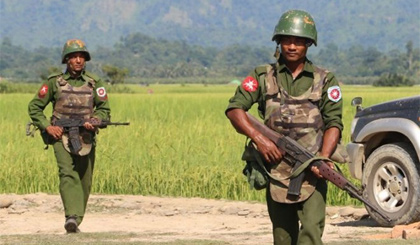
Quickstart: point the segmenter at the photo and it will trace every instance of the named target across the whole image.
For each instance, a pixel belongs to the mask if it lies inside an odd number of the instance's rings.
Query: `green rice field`
[[[155,85],[144,87],[129,84],[132,93],[123,94],[110,92],[109,96],[112,112],[112,122],[130,122],[130,126],[111,126],[101,131],[97,137],[97,154],[93,186],[93,193],[104,194],[130,194],[164,196],[198,197],[219,199],[264,201],[264,191],[250,190],[242,171],[244,164],[240,159],[245,142],[245,137],[236,133],[224,113],[228,101],[237,87],[226,85]],[[40,192],[58,193],[58,173],[52,148],[45,150],[38,131],[34,137],[26,137],[24,128],[29,120],[27,105],[37,91],[32,94],[20,93],[0,94],[0,193],[15,193],[19,194]],[[344,102],[344,117],[345,129],[343,133],[343,144],[350,140],[350,124],[356,110],[350,106],[351,98],[362,95],[366,106],[398,98],[412,96],[420,94],[420,87],[380,88],[365,86],[343,86]],[[328,194],[328,204],[335,205],[360,204],[345,193],[332,186]],[[45,110],[47,116],[51,115],[51,106]],[[346,176],[350,177],[344,164],[342,168]],[[252,113],[257,114],[254,107]]]

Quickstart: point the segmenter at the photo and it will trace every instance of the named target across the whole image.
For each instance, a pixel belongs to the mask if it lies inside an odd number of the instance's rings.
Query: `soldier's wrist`
[[[254,132],[251,136],[250,134],[250,139],[258,145],[259,144],[264,141],[265,137],[266,136],[264,136],[259,132],[258,131]]]

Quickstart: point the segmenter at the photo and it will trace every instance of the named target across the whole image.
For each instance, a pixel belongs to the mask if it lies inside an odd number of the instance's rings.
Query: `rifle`
[[[107,126],[112,125],[117,126],[124,125],[128,125],[131,123],[127,122],[112,122],[98,119],[98,118],[85,119],[79,118],[71,118],[67,119],[60,119],[53,121],[53,125],[62,127],[64,130],[64,132],[68,132],[69,136],[69,139],[72,149],[73,152],[76,153],[80,151],[82,147],[79,137],[79,127],[83,127],[83,126],[86,122],[90,122],[92,125],[100,128],[104,128]]]
[[[295,171],[300,167],[305,167],[306,163],[310,162],[309,166],[316,166],[324,178],[342,190],[346,191],[350,196],[357,199],[362,202],[389,222],[393,220],[380,211],[367,200],[363,198],[363,191],[359,189],[350,182],[340,173],[331,168],[324,160],[317,159],[314,154],[313,154],[303,147],[297,142],[290,137],[282,135],[271,129],[247,112],[246,113],[247,116],[254,128],[275,143],[280,150],[284,153],[286,159],[294,163],[293,171]],[[291,179],[290,182],[288,192],[289,195],[299,195],[304,175],[304,170],[299,175]]]

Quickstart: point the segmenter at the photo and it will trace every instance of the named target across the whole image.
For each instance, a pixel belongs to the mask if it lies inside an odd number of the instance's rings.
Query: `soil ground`
[[[271,225],[266,209],[265,204],[259,203],[218,200],[211,200],[199,198],[177,198],[127,195],[92,195],[89,201],[87,213],[83,222],[80,226],[81,233],[67,235],[63,227],[64,223],[64,213],[59,195],[50,195],[43,193],[21,195],[9,194],[0,194],[0,240],[1,244],[32,243],[71,243],[75,241],[79,243],[98,243],[168,244],[272,244]],[[327,207],[327,221],[323,238],[324,243],[329,244],[391,244],[410,244],[401,239],[391,239],[392,228],[379,227],[368,215],[364,208],[342,207]]]

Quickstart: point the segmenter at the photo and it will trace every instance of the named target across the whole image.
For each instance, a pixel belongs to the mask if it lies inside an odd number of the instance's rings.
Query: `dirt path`
[[[119,195],[92,195],[90,199],[87,214],[80,228],[83,233],[124,232],[137,233],[136,240],[141,241],[172,241],[178,239],[202,239],[224,241],[231,244],[272,244],[271,226],[265,205],[260,203],[240,202],[194,198],[165,198],[145,196]],[[0,219],[0,238],[4,235],[29,234],[65,234],[63,227],[64,222],[62,204],[59,196],[37,193],[24,195],[0,195]],[[324,242],[378,239],[389,238],[392,228],[378,227],[375,222],[369,219],[364,208],[338,207],[327,207],[327,223],[323,238]]]

